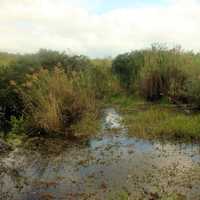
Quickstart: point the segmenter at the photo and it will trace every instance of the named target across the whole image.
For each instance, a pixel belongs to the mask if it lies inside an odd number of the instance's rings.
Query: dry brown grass
[[[24,84],[23,98],[25,101],[26,108],[25,112],[29,119],[29,126],[35,129],[42,130],[49,133],[66,133],[72,124],[76,124],[77,122],[81,120],[85,113],[90,112],[96,112],[96,104],[94,96],[90,90],[86,86],[80,76],[75,74],[72,78],[66,75],[63,70],[56,68],[52,73],[46,70],[42,70],[38,72],[38,73],[28,77],[26,84]]]

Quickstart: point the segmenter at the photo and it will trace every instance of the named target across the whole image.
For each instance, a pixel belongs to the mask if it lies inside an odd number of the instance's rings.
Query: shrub
[[[22,101],[16,90],[16,81],[10,78],[10,73],[11,69],[9,67],[5,66],[0,66],[0,130],[6,131],[7,132],[11,128],[9,122],[11,118],[11,116],[15,116],[17,117],[21,116],[22,111],[23,107]]]
[[[140,69],[143,65],[144,59],[143,51],[133,51],[133,52],[122,54],[117,56],[113,61],[112,66],[112,70],[115,75],[117,75],[118,79],[120,80],[121,86],[127,90],[129,92],[133,93],[134,89],[134,85],[136,80],[137,80],[137,76]]]

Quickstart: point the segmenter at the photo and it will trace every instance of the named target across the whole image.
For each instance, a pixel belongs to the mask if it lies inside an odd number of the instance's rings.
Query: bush
[[[120,80],[121,86],[127,90],[128,92],[133,93],[134,89],[136,79],[137,81],[137,76],[140,69],[143,65],[144,59],[143,51],[132,51],[134,52],[122,54],[117,56],[113,61],[112,66],[112,70],[115,75],[117,75],[118,79]]]
[[[11,116],[15,116],[17,117],[21,116],[22,110],[23,110],[23,106],[21,98],[18,94],[16,90],[16,82],[12,79],[10,77],[10,73],[11,69],[9,67],[5,66],[0,66],[0,130],[2,130],[6,132],[10,130],[11,127],[9,122],[11,118]]]

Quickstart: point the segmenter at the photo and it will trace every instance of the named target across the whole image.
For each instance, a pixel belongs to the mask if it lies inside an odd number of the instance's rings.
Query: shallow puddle
[[[102,120],[102,131],[96,138],[92,138],[88,143],[88,146],[82,147],[76,146],[67,148],[57,155],[46,155],[36,151],[29,151],[22,149],[18,149],[11,153],[7,157],[1,158],[0,173],[0,199],[5,200],[10,199],[14,200],[63,199],[67,200],[72,199],[76,200],[79,199],[103,200],[118,199],[124,195],[124,199],[148,199],[167,199],[171,197],[182,199],[200,199],[200,145],[194,144],[175,144],[156,142],[129,137],[126,128],[123,126],[121,117],[114,109],[110,108],[105,110],[104,116]]]

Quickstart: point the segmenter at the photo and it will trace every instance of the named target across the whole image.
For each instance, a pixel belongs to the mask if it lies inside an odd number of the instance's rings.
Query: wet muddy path
[[[121,117],[113,108],[106,109],[102,121],[102,130],[98,136],[89,140],[87,146],[75,146],[64,149],[60,154],[52,155],[42,154],[42,152],[19,149],[0,159],[0,199],[5,200],[46,200],[44,199],[67,200],[88,199],[95,200],[140,199],[192,199],[196,200],[200,199],[200,145],[194,144],[175,144],[156,142],[129,137],[126,129],[123,125]]]

